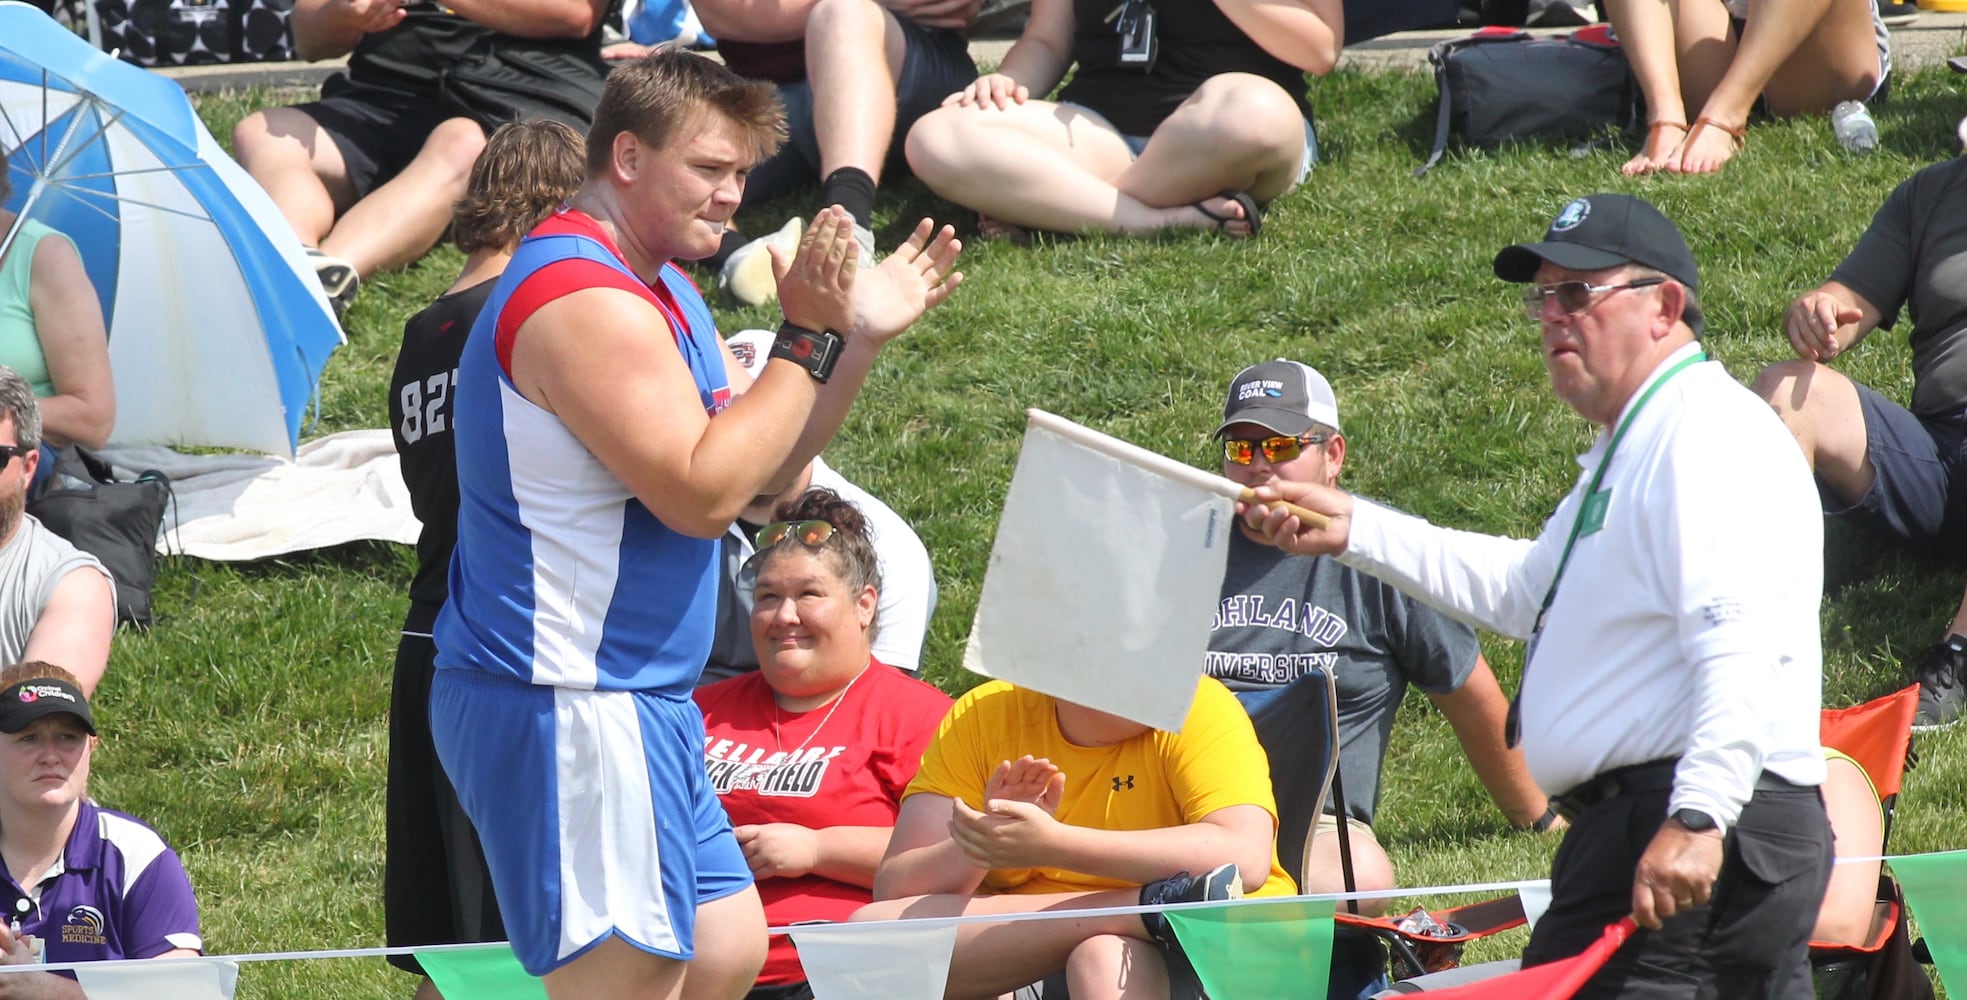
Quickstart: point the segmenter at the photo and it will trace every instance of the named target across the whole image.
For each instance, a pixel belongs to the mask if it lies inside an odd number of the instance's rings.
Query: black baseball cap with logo
[[[1281,358],[1248,367],[1239,373],[1231,382],[1223,410],[1224,419],[1213,436],[1220,438],[1234,423],[1253,423],[1279,434],[1296,437],[1306,434],[1314,426],[1323,425],[1339,431],[1339,419],[1335,395],[1328,381],[1309,365]]]
[[[1699,272],[1693,255],[1679,228],[1650,203],[1633,195],[1601,193],[1575,199],[1565,205],[1550,225],[1542,242],[1514,244],[1501,250],[1493,259],[1494,274],[1507,282],[1526,283],[1534,281],[1539,266],[1545,261],[1566,269],[1590,271],[1635,264],[1661,272],[1692,291],[1699,290]],[[1700,314],[1691,301],[1684,318],[1697,334],[1704,328]]]
[[[0,690],[0,733],[18,733],[40,718],[57,713],[69,713],[79,718],[84,728],[93,736],[96,732],[90,706],[84,693],[73,684],[54,678],[32,678]]]

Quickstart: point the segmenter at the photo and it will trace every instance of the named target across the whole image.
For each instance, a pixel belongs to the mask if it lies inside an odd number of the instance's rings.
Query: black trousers
[[[1641,928],[1576,996],[1580,998],[1674,998],[1680,1000],[1810,1000],[1813,996],[1807,946],[1830,875],[1832,839],[1821,796],[1815,787],[1784,786],[1779,789],[1759,788],[1726,836],[1722,868],[1709,903],[1675,915],[1657,932]],[[1536,927],[1522,961],[1526,967],[1574,956],[1598,939],[1604,927],[1631,912],[1633,879],[1640,857],[1664,821],[1670,789],[1623,795],[1588,809],[1574,820],[1552,864],[1552,904]]]

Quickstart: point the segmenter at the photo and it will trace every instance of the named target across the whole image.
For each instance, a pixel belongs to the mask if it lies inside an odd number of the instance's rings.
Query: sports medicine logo
[[[104,933],[105,917],[101,911],[91,906],[79,905],[72,909],[61,927],[62,940],[64,944],[101,946],[107,944]]]

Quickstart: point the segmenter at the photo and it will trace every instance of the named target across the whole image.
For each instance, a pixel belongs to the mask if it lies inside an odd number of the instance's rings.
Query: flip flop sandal
[[[1692,145],[1701,128],[1708,127],[1722,131],[1731,137],[1734,151],[1739,153],[1745,150],[1746,127],[1734,128],[1710,117],[1702,116],[1696,119],[1683,142],[1684,145]]]
[[[1227,234],[1227,228],[1230,224],[1241,221],[1249,224],[1250,228],[1249,237],[1256,237],[1261,231],[1263,219],[1262,211],[1253,197],[1246,192],[1235,190],[1226,190],[1217,196],[1231,201],[1242,207],[1244,214],[1242,218],[1212,212],[1201,202],[1194,203],[1192,207],[1214,222],[1217,231]]]

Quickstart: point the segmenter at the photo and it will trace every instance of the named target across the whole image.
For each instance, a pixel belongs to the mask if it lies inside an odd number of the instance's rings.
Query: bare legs
[[[893,14],[871,0],[818,0],[808,18],[805,40],[808,80],[812,88],[814,126],[820,146],[822,179],[841,167],[857,167],[879,182],[895,127],[898,83],[906,55],[905,38]],[[879,63],[866,57],[877,50],[885,55]]]
[[[447,120],[434,129],[415,158],[399,174],[358,201],[348,179],[346,165],[334,141],[308,115],[294,108],[271,108],[250,115],[234,130],[234,147],[245,169],[265,188],[303,243],[349,261],[361,276],[412,263],[435,244],[450,221],[453,204],[464,192],[471,167],[485,144],[483,129],[473,120],[461,118]]]
[[[1622,168],[1629,174],[1657,171],[1704,173],[1717,171],[1737,150],[1737,140],[1729,133],[1744,128],[1757,96],[1765,97],[1771,112],[1781,116],[1825,111],[1841,100],[1866,98],[1878,84],[1879,63],[1869,4],[1860,0],[1752,0],[1740,37],[1735,37],[1725,7],[1717,0],[1607,0],[1606,6],[1655,123],[1696,123],[1704,117],[1715,124],[1685,133],[1670,127],[1650,130],[1646,147]]]
[[[626,1000],[736,1000],[747,994],[764,960],[766,949],[765,919],[754,887],[698,906],[695,959],[684,962],[651,954],[612,936],[577,958],[542,978],[550,1000],[587,1000],[598,996]]]
[[[1021,226],[1067,232],[1092,229],[1143,234],[1167,227],[1209,227],[1217,224],[1194,206],[1197,202],[1217,214],[1241,219],[1241,208],[1215,195],[1226,190],[1243,190],[1262,203],[1284,192],[1295,181],[1303,153],[1303,121],[1294,103],[1273,83],[1248,74],[1226,74],[1210,79],[1156,130],[1137,160],[1119,135],[1099,119],[1073,107],[1033,100],[1007,110],[947,106],[924,117],[909,134],[906,150],[914,173],[940,195],[995,219]],[[1249,230],[1239,222],[1227,230],[1240,236]]]
[[[1168,991],[1166,965],[1136,915],[1112,915],[1074,919],[959,925],[949,973],[949,998],[993,998],[1065,969],[1073,997],[1083,1000],[1165,997]],[[855,913],[854,920],[870,920],[1085,909],[1135,905],[1140,901],[1138,888],[1096,892],[985,896],[931,895],[876,902]]]

